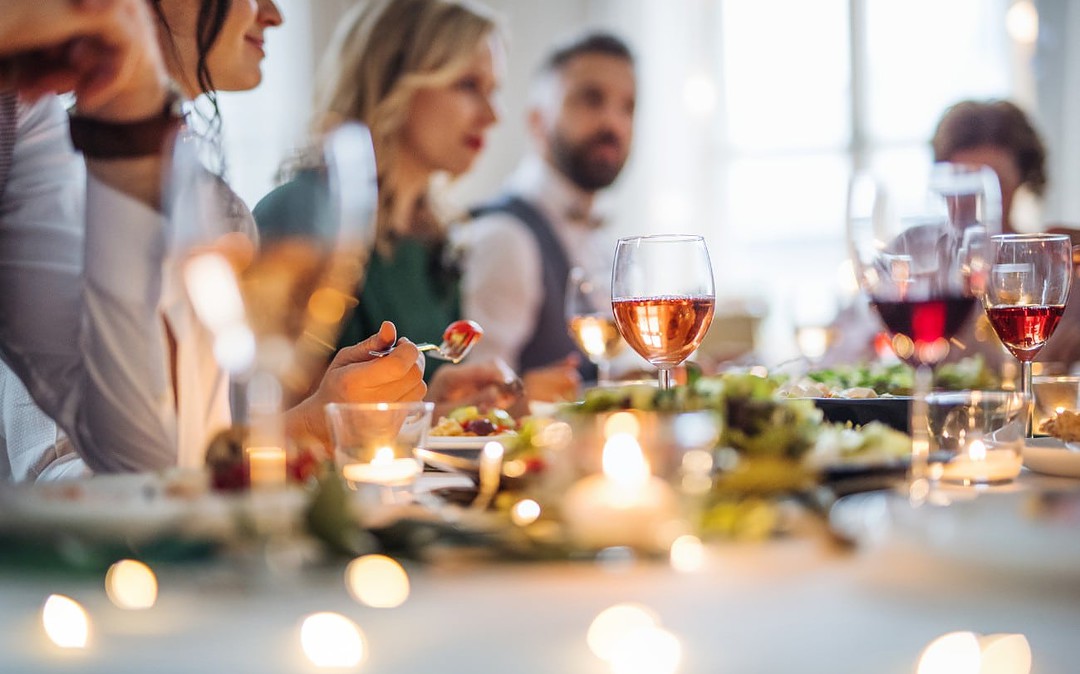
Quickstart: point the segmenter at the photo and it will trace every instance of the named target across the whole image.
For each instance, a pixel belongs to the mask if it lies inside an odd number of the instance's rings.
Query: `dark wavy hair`
[[[195,76],[199,87],[209,103],[211,111],[206,120],[211,137],[219,140],[221,120],[214,83],[207,62],[208,55],[220,33],[230,9],[230,0],[199,0],[199,9],[196,25],[197,62]],[[163,33],[168,42],[168,46],[176,57],[176,61],[180,62],[172,31],[161,8],[161,0],[149,0],[150,6],[164,29]]]
[[[1029,119],[1019,107],[1007,100],[989,100],[985,101],[965,100],[955,104],[946,110],[937,127],[932,140],[935,161],[946,161],[957,152],[986,145],[1002,148],[1012,154],[1020,173],[1021,184],[1026,185],[1035,195],[1042,195],[1046,187],[1047,179],[1045,166],[1046,152],[1042,141]]]

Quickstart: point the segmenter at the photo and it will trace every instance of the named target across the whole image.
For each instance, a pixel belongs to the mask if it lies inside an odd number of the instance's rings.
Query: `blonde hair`
[[[376,238],[376,247],[385,252],[392,243],[393,233],[389,220],[395,193],[393,178],[400,133],[407,117],[412,99],[419,88],[449,84],[467,64],[479,42],[496,30],[497,22],[488,10],[465,0],[369,0],[358,4],[346,14],[334,36],[318,69],[312,131],[315,139],[346,120],[357,119],[370,128],[379,165],[380,202]],[[437,238],[444,236],[443,227],[430,208],[430,200],[426,194],[418,209],[416,222],[410,223],[410,231],[420,237]]]

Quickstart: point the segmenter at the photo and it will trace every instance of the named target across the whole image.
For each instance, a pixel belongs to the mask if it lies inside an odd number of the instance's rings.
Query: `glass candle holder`
[[[1005,484],[1016,478],[1022,466],[1022,453],[1027,413],[1030,397],[1022,392],[1010,391],[960,391],[931,393],[927,398],[927,415],[932,454],[943,460],[931,466],[930,477],[941,482],[966,485],[982,485]]]
[[[408,403],[332,403],[325,406],[334,447],[335,465],[351,488],[358,489],[368,485],[379,489],[385,500],[398,500],[401,491],[409,492],[424,467],[414,451],[426,443],[434,404],[426,402]]]

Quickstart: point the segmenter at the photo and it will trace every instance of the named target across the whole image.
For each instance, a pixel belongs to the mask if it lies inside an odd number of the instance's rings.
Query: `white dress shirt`
[[[454,229],[455,243],[463,249],[462,303],[464,316],[479,323],[486,333],[472,351],[476,359],[499,357],[518,370],[521,351],[535,331],[539,309],[543,301],[542,256],[535,237],[524,223],[510,214],[498,212],[485,215]],[[537,207],[548,219],[572,266],[582,267],[601,278],[609,276],[615,241],[595,225],[591,211],[593,196],[580,189],[534,154],[527,157],[507,181],[504,191],[517,195]]]
[[[0,353],[39,405],[66,431],[80,456],[91,470],[106,472],[154,470],[172,465],[200,465],[209,434],[229,423],[227,381],[210,354],[208,340],[167,267],[165,220],[159,212],[85,175],[84,164],[69,143],[66,115],[56,98],[47,97],[32,106],[20,108],[18,131],[10,177],[0,202],[0,328]],[[49,475],[48,461],[41,462],[42,453],[54,452],[65,463],[64,448],[45,449],[39,441],[49,430],[14,438],[9,430],[6,435],[8,466],[36,466]],[[166,323],[176,338],[179,399],[174,401]],[[2,407],[26,413],[16,387],[7,385]]]

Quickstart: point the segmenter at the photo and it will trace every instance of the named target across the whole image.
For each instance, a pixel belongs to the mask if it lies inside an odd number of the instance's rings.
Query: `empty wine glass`
[[[928,455],[929,451],[926,398],[932,383],[932,368],[949,354],[951,338],[963,327],[986,283],[990,237],[999,230],[1001,217],[1000,192],[996,176],[989,168],[937,163],[932,167],[927,185],[918,185],[895,180],[887,182],[865,173],[854,176],[850,187],[847,220],[847,240],[859,283],[892,336],[892,346],[897,355],[916,368],[911,413],[912,455],[909,491],[913,503],[921,503],[929,493]]]
[[[1022,365],[1021,391],[1032,400],[1032,362],[1057,326],[1063,314],[1070,287],[1072,271],[1072,243],[1067,235],[1043,234],[1017,234],[992,236],[990,276],[983,297],[986,314],[999,339]],[[1027,437],[1033,437],[1032,412],[1029,406],[1025,427]]]
[[[598,368],[597,384],[602,386],[611,382],[611,360],[624,350],[625,342],[620,334],[612,312],[609,279],[598,278],[580,267],[574,267],[568,276],[565,303],[565,312],[569,333],[577,345]]]
[[[250,217],[222,181],[206,173],[198,159],[198,143],[190,137],[177,145],[170,181],[172,191],[173,253],[178,259],[184,288],[197,315],[212,336],[214,355],[232,379],[233,425],[246,427],[249,446],[285,448],[283,409],[300,401],[325,367],[340,328],[355,302],[352,296],[365,267],[377,201],[376,169],[370,134],[364,126],[349,122],[328,133],[322,140],[320,164],[312,173],[314,198],[292,212],[289,232],[263,236],[256,247],[254,238],[236,226]]]
[[[671,370],[680,364],[698,348],[712,321],[715,305],[714,282],[710,258],[704,239],[695,235],[654,235],[621,238],[617,243],[612,278],[612,308],[619,331],[630,346],[639,354],[659,369],[659,383],[661,390],[672,387]]]

